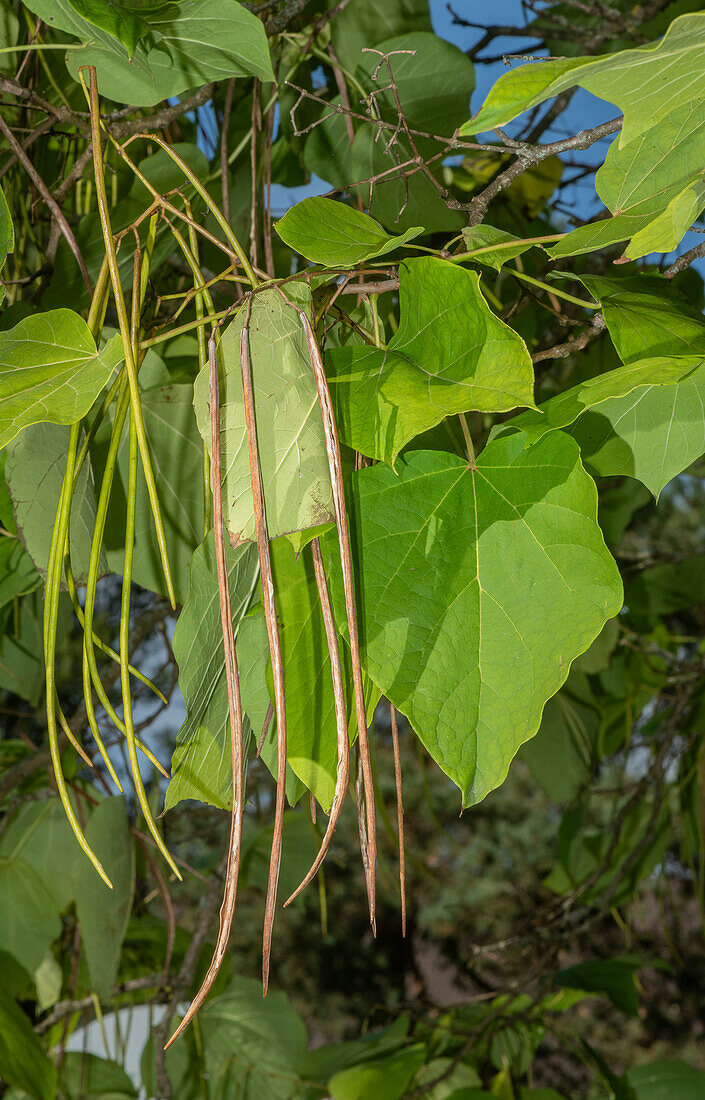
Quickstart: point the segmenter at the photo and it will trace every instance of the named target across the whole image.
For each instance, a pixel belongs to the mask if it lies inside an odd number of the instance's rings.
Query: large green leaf
[[[580,444],[584,459],[592,471],[605,476],[628,475],[642,481],[656,497],[665,485],[705,451],[705,422],[702,417],[705,398],[705,359],[695,356],[676,356],[644,359],[591,379],[545,402],[538,411],[521,414],[510,422],[511,429],[520,429],[532,443],[555,428],[565,428]]]
[[[464,806],[477,802],[502,782],[517,748],[536,733],[544,705],[566,679],[572,661],[584,651],[622,604],[621,580],[596,522],[597,496],[594,484],[583,469],[575,442],[555,432],[527,450],[521,438],[500,439],[487,446],[473,470],[466,462],[443,452],[410,452],[396,474],[382,465],[358,472],[350,502],[359,573],[357,584],[364,662],[369,675],[409,721],[437,763],[461,788]],[[330,536],[326,536],[326,554],[331,561]]]
[[[415,1075],[426,1060],[426,1045],[417,1043],[404,1050],[369,1064],[364,1064],[343,1070],[332,1077],[329,1083],[329,1088],[332,1100],[398,1100],[406,1094]]]
[[[232,979],[226,992],[209,1000],[199,1016],[205,1037],[206,1061],[214,1079],[219,1079],[222,1096],[237,1096],[243,1100],[288,1100],[300,1077],[300,1068],[307,1051],[306,1029],[302,1019],[290,1005],[287,996],[280,992],[269,993],[266,999],[262,999],[260,982],[250,979],[239,977]]]
[[[120,356],[118,339],[112,341],[99,353],[86,322],[77,314],[66,308],[31,315],[9,330],[0,332],[0,446],[4,446],[24,428],[35,423],[71,424],[86,414],[109,377]]]
[[[61,1082],[69,1097],[85,1100],[136,1100],[138,1092],[129,1076],[121,1065],[89,1053],[75,1051],[66,1053],[61,1068]]]
[[[136,42],[133,57],[106,27],[110,13],[100,10],[100,5],[84,0],[78,5],[69,0],[30,0],[28,7],[47,23],[80,39],[87,47],[67,54],[68,69],[76,78],[80,67],[90,65],[96,66],[100,94],[119,102],[145,107],[211,81],[240,76],[254,76],[266,82],[274,80],[263,23],[235,0],[183,0],[179,3],[168,3],[141,10],[150,32]]]
[[[293,206],[276,225],[278,235],[290,247],[312,261],[327,266],[352,266],[364,260],[384,255],[425,232],[423,227],[415,227],[398,236],[390,236],[374,219],[350,206],[322,197],[311,197]]]
[[[577,84],[620,108],[625,117],[620,144],[625,145],[640,134],[650,130],[675,108],[688,103],[694,106],[705,97],[705,16],[701,13],[680,16],[672,22],[661,41],[603,56],[549,60],[538,64],[528,64],[503,75],[491,89],[480,111],[460,129],[462,134],[476,134],[503,125],[533,106]]]
[[[585,225],[568,234],[550,250],[552,257],[573,255],[631,239],[624,255],[631,260],[655,251],[670,252],[676,247],[705,204],[705,188],[700,167],[705,153],[705,100],[694,106],[690,103],[681,104],[652,129],[642,133],[626,144],[615,140],[610,147],[603,166],[596,172],[595,183],[597,193],[614,216]]]
[[[352,72],[366,59],[362,49],[373,47],[394,36],[414,32],[432,32],[428,0],[356,0],[350,11],[350,5],[334,18],[331,25],[332,40],[341,63]]]
[[[179,683],[187,709],[187,718],[178,732],[171,767],[171,779],[165,795],[165,809],[170,809],[183,799],[194,799],[227,809],[232,802],[232,774],[227,693],[214,542],[212,531],[194,553],[191,563],[188,595],[174,632],[173,649],[179,668]],[[248,609],[257,600],[258,560],[254,546],[242,546],[235,550],[226,549],[232,614],[238,659],[243,710],[259,735],[269,699],[264,674],[268,650],[265,630],[263,638],[260,630],[261,616],[247,616]]]
[[[51,944],[61,934],[61,924],[56,903],[35,870],[19,858],[1,858],[0,863],[0,926],[2,930],[2,947],[22,964],[29,973],[33,973],[41,964]]]
[[[189,562],[202,537],[203,529],[202,447],[192,406],[193,389],[190,384],[182,383],[149,390],[142,395],[141,402],[177,600],[182,603],[186,599]],[[164,596],[166,591],[150,503],[140,466],[137,492],[133,581]],[[129,456],[128,434],[125,429],[119,448],[116,479],[107,520],[104,543],[108,569],[120,574],[123,567]],[[90,453],[97,483],[102,478],[113,417],[108,417],[97,433]]]
[[[491,312],[479,289],[479,275],[442,260],[430,257],[408,261],[400,268],[400,325],[385,350],[367,346],[333,348],[326,357],[338,425],[343,441],[366,455],[393,463],[402,447],[415,436],[437,425],[445,416],[470,410],[501,411],[521,406],[533,406],[533,371],[529,354],[521,338]]]
[[[461,133],[479,133],[505,123],[540,102],[577,84],[620,108],[624,114],[623,127],[596,178],[597,192],[615,217],[589,224],[569,234],[551,250],[554,256],[572,255],[631,239],[625,254],[628,259],[675,248],[705,203],[701,166],[705,145],[705,94],[700,76],[705,76],[705,15],[693,14],[674,19],[661,41],[599,57],[565,58],[524,66],[502,76],[493,87],[479,113],[461,128]]]
[[[609,998],[618,1009],[628,1015],[637,1017],[639,1005],[636,982],[638,970],[666,965],[660,960],[652,960],[639,956],[626,955],[619,957],[604,959],[596,959],[577,964],[559,972],[555,977],[555,984],[564,988],[579,989],[589,992],[602,993]]]
[[[321,415],[314,376],[300,318],[275,289],[254,297],[249,329],[258,444],[270,538],[317,525],[334,519],[330,477]],[[223,471],[224,519],[233,545],[256,538],[240,366],[240,335],[245,316],[243,309],[225,331],[219,346],[221,397],[221,446]],[[200,371],[194,387],[194,402],[199,429],[209,449],[211,440],[208,391],[208,365]],[[287,294],[304,308],[310,308],[309,290],[288,285]]]
[[[0,1078],[4,1084],[15,1085],[37,1100],[54,1100],[57,1094],[57,1075],[55,1067],[44,1050],[35,1034],[29,1019],[12,999],[3,993],[0,997]]]
[[[113,885],[113,891],[101,880],[88,860],[84,858],[77,865],[74,877],[77,915],[80,923],[84,957],[88,967],[92,989],[102,998],[110,998],[117,977],[123,940],[131,911],[135,872],[134,845],[127,816],[125,798],[116,796],[101,800],[93,811],[86,828],[86,838],[102,863]]]
[[[65,427],[53,424],[36,424],[26,429],[7,446],[6,475],[18,531],[32,561],[41,574],[45,576],[52,534],[52,524],[46,520],[55,513],[66,467],[69,430]],[[85,462],[79,475],[72,500],[70,523],[70,547],[72,571],[78,585],[86,581],[96,510],[95,492],[91,462]],[[107,572],[107,562],[103,553],[101,573]]]

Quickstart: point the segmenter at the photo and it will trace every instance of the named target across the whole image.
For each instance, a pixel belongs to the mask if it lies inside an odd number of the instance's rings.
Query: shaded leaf
[[[141,396],[141,403],[177,600],[183,603],[187,590],[188,564],[203,534],[203,502],[202,447],[192,406],[193,390],[192,385],[183,383],[149,390]],[[150,503],[140,465],[137,488],[134,556],[132,576],[135,583],[163,595],[166,591]],[[105,532],[104,545],[109,572],[121,573],[123,568],[129,450],[128,432],[124,430],[119,449],[116,475]],[[98,432],[91,450],[91,458],[97,482],[102,479],[112,421],[111,414]]]
[[[95,1097],[99,1100],[120,1100],[137,1097],[138,1093],[126,1071],[116,1063],[88,1052],[66,1052],[61,1069],[61,1082],[69,1096],[88,1100]]]
[[[34,973],[41,964],[51,944],[61,934],[61,924],[56,903],[33,868],[19,858],[10,859],[4,858],[0,860],[0,923],[3,949],[19,961],[30,974]]]
[[[101,861],[113,885],[113,891],[101,880],[88,860],[84,858],[78,865],[75,875],[76,912],[80,923],[84,957],[88,967],[92,989],[102,998],[109,998],[112,994],[119,967],[122,944],[131,910],[135,871],[134,846],[127,817],[124,797],[115,796],[101,800],[93,811],[85,831],[87,841]]]
[[[479,274],[431,257],[406,261],[400,268],[400,325],[386,349],[355,346],[331,349],[326,359],[338,426],[342,440],[367,456],[393,463],[402,447],[415,436],[439,423],[447,415],[471,410],[498,411],[533,404],[533,369],[524,341],[492,313],[479,290]]]
[[[564,988],[580,989],[589,992],[605,994],[619,1010],[630,1016],[638,1016],[638,1000],[636,978],[638,971],[646,968],[665,967],[661,960],[651,960],[638,956],[625,956],[608,959],[595,959],[572,966],[555,975],[555,984]]]
[[[350,503],[358,560],[363,562],[364,574],[356,580],[365,666],[372,679],[409,721],[437,763],[461,788],[464,806],[477,802],[502,782],[518,747],[536,733],[544,705],[565,680],[572,661],[592,643],[606,621],[621,608],[622,584],[596,522],[597,498],[593,481],[584,472],[575,442],[555,433],[525,451],[514,437],[487,445],[474,470],[455,456],[438,452],[410,452],[395,472],[381,465],[357,473]]]
[[[230,806],[232,799],[232,772],[227,692],[213,532],[194,552],[189,571],[189,592],[174,632],[173,649],[179,668],[179,683],[187,709],[187,718],[178,732],[171,764],[171,778],[165,796],[165,809],[170,809],[183,799],[196,799],[224,809]],[[264,672],[267,651],[266,632],[263,641],[258,630],[258,619],[247,618],[247,611],[257,598],[258,560],[254,546],[243,546],[236,550],[226,549],[231,605],[239,668],[243,711],[256,729],[261,728],[268,701]]]
[[[415,1075],[426,1060],[426,1048],[424,1044],[417,1043],[400,1052],[368,1064],[363,1064],[343,1070],[332,1077],[328,1085],[332,1100],[398,1100],[405,1095]]]
[[[52,523],[46,517],[53,517],[65,474],[69,433],[68,428],[53,424],[35,424],[26,429],[7,446],[6,475],[19,534],[30,558],[41,575],[45,577],[52,534]],[[95,489],[91,462],[85,461],[81,470],[73,494],[70,519],[70,552],[72,571],[77,584],[86,582],[96,511]],[[101,574],[109,571],[104,551],[101,556]]]
[[[362,52],[363,48],[374,46],[396,35],[418,32],[431,32],[432,28],[427,0],[355,0],[352,11],[345,9],[331,22],[332,41],[342,65],[352,72],[367,58]]]
[[[663,1060],[632,1068],[622,1076],[633,1091],[636,1100],[676,1100],[701,1100],[705,1086],[705,1071],[699,1070],[682,1062]]]
[[[88,23],[106,32],[118,40],[126,49],[130,58],[132,57],[138,41],[150,31],[149,25],[136,12],[117,0],[69,0],[70,6]]]
[[[0,1077],[4,1083],[17,1086],[39,1100],[54,1100],[57,1094],[57,1076],[55,1068],[39,1042],[27,1017],[13,1000],[4,994],[0,994]]]

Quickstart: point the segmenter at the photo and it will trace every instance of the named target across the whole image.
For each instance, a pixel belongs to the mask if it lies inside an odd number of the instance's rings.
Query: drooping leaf
[[[62,912],[75,897],[75,869],[85,857],[76,844],[64,810],[58,798],[53,798],[37,803],[31,803],[21,807],[0,840],[0,857],[19,859],[35,872],[52,898],[56,909]]]
[[[640,479],[656,497],[665,485],[705,451],[705,425],[702,414],[705,397],[705,359],[693,356],[677,356],[640,360],[580,384],[545,402],[538,411],[522,414],[511,421],[511,427],[525,432],[528,441],[533,442],[555,428],[564,428],[579,442],[585,462],[592,471],[605,476],[627,475]]]
[[[442,452],[410,452],[396,473],[381,465],[359,472],[351,498],[352,522],[362,574],[356,580],[365,668],[373,680],[408,720],[432,756],[461,789],[464,805],[475,803],[501,783],[519,746],[536,733],[545,703],[564,682],[572,661],[584,651],[622,604],[622,584],[596,522],[597,499],[594,485],[582,467],[576,444],[557,432],[524,451],[521,439],[499,439],[485,448],[474,471],[466,462]]]
[[[417,1043],[398,1053],[379,1059],[372,1063],[359,1065],[343,1070],[332,1077],[328,1085],[332,1100],[398,1100],[406,1094],[415,1075],[424,1063],[426,1056],[425,1044]]]
[[[249,328],[258,447],[263,479],[268,528],[271,538],[333,520],[332,492],[322,422],[313,372],[300,317],[275,289],[254,297]],[[219,347],[221,391],[221,447],[224,476],[223,488],[224,518],[233,545],[256,538],[240,366],[240,334],[245,317],[242,309],[224,332]],[[208,393],[208,365],[195,380],[194,401],[198,426],[206,445],[211,448]],[[285,292],[303,308],[311,309],[308,289],[288,285]]]
[[[4,634],[0,634],[0,686],[26,700],[33,706],[38,706],[44,684],[44,665],[42,652],[43,596],[40,590],[36,589],[18,600],[17,611],[7,623]]]
[[[80,1097],[85,1100],[136,1100],[138,1093],[131,1079],[123,1067],[116,1062],[85,1052],[71,1051],[66,1053],[61,1068],[61,1082],[69,1097]]]
[[[319,841],[317,834],[310,821],[303,813],[291,809],[284,812],[283,827],[283,854],[279,882],[280,896],[285,898],[295,891],[307,873],[317,853]],[[242,859],[242,884],[258,888],[262,895],[266,895],[273,830],[273,823],[261,826],[250,839],[246,839]]]
[[[697,104],[705,98],[705,90],[698,74],[705,74],[705,17],[701,13],[681,16],[673,21],[660,41],[596,58],[554,59],[539,64],[526,64],[502,76],[491,89],[480,111],[460,128],[463,134],[475,134],[503,125],[533,106],[577,84],[620,108],[625,118],[620,144],[625,145],[641,133],[650,130],[674,108],[685,103]]]
[[[658,356],[690,355],[705,356],[705,318],[701,311],[690,305],[675,291],[667,278],[654,275],[641,275],[622,279],[577,274],[570,277],[580,281],[599,300],[610,337],[623,363],[630,364],[641,359]]]
[[[555,977],[555,983],[558,987],[581,989],[589,992],[602,993],[608,997],[618,1009],[630,1016],[637,1016],[639,1003],[635,981],[639,970],[656,966],[664,966],[661,960],[648,959],[640,956],[625,956],[606,959],[597,959],[577,964],[559,972]]]
[[[54,1100],[57,1094],[57,1075],[55,1067],[41,1045],[28,1018],[13,999],[2,992],[0,996],[0,1078],[6,1084],[15,1085],[37,1100]]]
[[[705,1072],[679,1061],[663,1060],[631,1068],[623,1075],[636,1100],[676,1100],[701,1100],[705,1086]]]
[[[227,692],[213,532],[195,551],[191,562],[188,595],[174,632],[173,649],[179,668],[179,683],[187,709],[187,718],[178,732],[171,767],[171,779],[165,795],[165,809],[170,809],[183,799],[196,799],[221,808],[228,808],[232,800],[232,772]],[[267,651],[266,630],[263,640],[258,630],[258,617],[248,618],[247,611],[257,598],[258,560],[254,546],[242,546],[235,550],[227,549],[228,574],[243,710],[259,734],[268,703],[264,672]]]
[[[25,595],[39,587],[41,583],[41,579],[19,539],[5,537],[0,539],[0,610],[19,597]]]
[[[19,858],[1,858],[0,863],[0,926],[3,930],[2,947],[21,963],[30,974],[40,966],[51,944],[61,934],[61,924],[56,904],[35,870]]]
[[[159,4],[150,9],[140,9],[150,32],[138,40],[131,58],[123,45],[104,27],[109,15],[101,12],[99,24],[82,16],[70,0],[30,0],[29,7],[47,23],[74,36],[86,44],[86,48],[67,53],[67,66],[77,80],[80,67],[91,65],[96,67],[99,92],[111,100],[138,106],[148,106],[214,80],[240,76],[254,76],[266,82],[274,80],[263,23],[235,0],[184,0],[180,3]],[[82,0],[81,10],[87,10],[89,0]],[[105,7],[96,1],[96,8]]]
[[[521,338],[498,319],[489,309],[479,288],[479,275],[439,259],[429,257],[405,262],[400,269],[400,325],[385,350],[367,346],[332,348],[326,359],[338,426],[342,440],[367,456],[393,463],[402,447],[415,436],[439,423],[447,415],[471,410],[496,411],[533,405],[533,370],[528,352]]]
[[[149,390],[142,395],[141,403],[177,600],[182,603],[186,598],[188,565],[203,533],[202,448],[192,404],[194,388],[189,384],[183,383]],[[151,508],[140,465],[137,490],[133,582],[163,595],[166,591]],[[129,450],[128,432],[124,430],[119,449],[116,476],[121,491],[113,490],[106,528],[104,544],[108,569],[119,574],[123,569]],[[100,428],[91,449],[91,457],[96,483],[102,479],[112,421],[111,414]]]
[[[199,1016],[206,1039],[206,1064],[214,1070],[219,1066],[226,1076],[219,1075],[223,1095],[237,1096],[244,1100],[287,1100],[299,1079],[301,1065],[307,1051],[306,1031],[302,1018],[293,1010],[284,992],[270,992],[266,999],[262,998],[260,984],[253,980],[236,976],[232,979],[226,992],[209,1000]]]
[[[539,65],[525,65],[499,78],[478,114],[461,128],[461,133],[479,133],[501,125],[539,103],[577,84],[620,108],[624,115],[623,126],[596,178],[597,192],[615,217],[589,224],[569,234],[551,250],[554,256],[572,255],[631,239],[625,257],[637,258],[653,251],[670,251],[675,247],[705,204],[705,188],[699,167],[705,145],[705,95],[697,74],[705,71],[702,59],[705,42],[705,17],[700,13],[681,16],[673,21],[661,41],[597,57],[553,59]]]
[[[77,866],[75,877],[76,910],[80,925],[84,957],[88,967],[92,989],[102,998],[108,998],[112,993],[119,967],[122,944],[131,911],[135,871],[134,845],[127,816],[124,797],[116,796],[102,799],[92,813],[85,831],[87,840],[101,861],[113,885],[113,891],[101,880],[88,860],[84,858]]]
[[[69,430],[63,426],[47,423],[31,425],[10,443],[7,450],[6,474],[19,534],[36,569],[45,576],[51,540],[53,519],[66,468]],[[87,460],[81,469],[72,498],[70,521],[70,552],[72,571],[77,584],[85,583],[87,573],[96,512],[95,488],[91,463]],[[104,552],[101,561],[101,574],[109,571]]]
[[[423,227],[415,227],[398,236],[390,236],[374,219],[350,206],[322,197],[306,198],[291,208],[275,226],[279,236],[288,246],[314,262],[327,266],[352,266],[364,260],[384,255],[425,232]]]
[[[595,183],[597,193],[614,216],[582,226],[567,235],[549,250],[553,257],[571,256],[630,239],[624,254],[625,259],[635,259],[655,251],[669,252],[676,247],[705,204],[705,189],[699,167],[705,152],[705,101],[694,105],[687,102],[678,106],[652,129],[640,134],[626,144],[615,140],[609,148],[604,165],[596,172]]]
[[[119,340],[112,341],[99,353],[86,322],[77,314],[66,308],[43,313],[33,314],[8,331],[0,332],[0,446],[4,446],[24,428],[35,423],[71,424],[86,414],[119,360]]]
[[[514,235],[486,224],[481,224],[463,229],[463,240],[467,250],[473,252],[477,251],[476,260],[480,264],[489,266],[499,271],[505,263],[521,255],[533,246],[525,243]]]

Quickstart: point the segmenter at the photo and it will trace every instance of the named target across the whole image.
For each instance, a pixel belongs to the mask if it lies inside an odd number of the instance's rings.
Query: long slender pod
[[[123,345],[131,408],[149,498],[154,522],[161,561],[167,590],[172,606],[176,604],[163,524],[141,407],[138,387],[137,368],[130,336],[130,327],[111,226],[103,171],[101,133],[97,84],[95,68],[90,67],[90,92],[89,96],[96,195],[118,319]]]
[[[71,426],[67,456],[67,463],[54,523],[46,580],[44,618],[44,644],[47,728],[50,752],[58,792],[69,823],[80,846],[106,884],[112,889],[112,885],[99,859],[88,844],[71,802],[63,773],[57,725],[56,701],[55,662],[61,572],[62,550],[66,538],[72,495],[74,470],[80,432],[80,422]]]
[[[203,981],[186,1014],[165,1047],[169,1047],[187,1026],[210,991],[221,966],[229,940],[236,901],[239,873],[244,805],[244,752],[243,719],[238,668],[235,648],[223,529],[219,383],[217,365],[215,333],[208,344],[211,445],[211,472],[214,534],[230,723],[233,796],[229,847],[223,900],[221,904],[219,930],[212,960]]]
[[[283,905],[289,906],[314,877],[323,862],[339,819],[348,787],[350,766],[349,739],[342,663],[340,656],[338,636],[335,625],[319,541],[318,537],[311,542],[315,576],[319,594],[330,658],[336,716],[338,757],[335,789],[328,824],[318,853],[311,867],[301,883]]]
[[[298,313],[303,325],[310,359],[314,373],[322,415],[331,480],[339,543],[354,688],[359,747],[365,799],[365,829],[360,829],[362,854],[372,930],[376,933],[375,875],[377,851],[374,786],[367,726],[354,589],[352,562],[338,434],[321,353],[310,320],[304,310],[289,302]]]
[[[149,830],[158,848],[179,880],[182,876],[159,831],[150,808],[140,770],[133,719],[129,655],[129,634],[132,576],[135,535],[136,501],[138,477],[138,433],[136,412],[130,408],[128,474],[124,554],[119,637],[120,669],[125,732],[132,775],[138,801]],[[141,258],[139,241],[135,250],[130,335],[134,361],[139,361],[139,330],[140,308]]]
[[[276,611],[261,467],[258,450],[249,337],[249,323],[252,299],[248,299],[240,340],[241,368],[254,512],[263,596],[263,607],[268,637],[273,676],[277,727],[277,780],[274,828],[270,860],[264,923],[262,977],[265,997],[268,988],[271,947],[279,872],[281,860],[286,772],[286,715],[282,650]]]

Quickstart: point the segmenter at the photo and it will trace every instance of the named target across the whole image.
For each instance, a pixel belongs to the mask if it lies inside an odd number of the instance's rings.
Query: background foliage
[[[0,260],[0,928],[0,1089],[10,1100],[91,1097],[499,1100],[695,1100],[705,1093],[702,1017],[705,794],[704,560],[705,328],[702,285],[705,125],[705,16],[697,0],[525,2],[516,25],[487,25],[423,0],[180,0],[151,6],[125,0],[6,0],[0,7]],[[235,930],[209,996],[188,1030],[164,1053],[164,1043],[198,990],[211,958],[224,883],[234,883],[230,815],[243,826]],[[227,589],[235,635],[247,770],[240,814],[233,779],[221,602]],[[267,999],[258,977],[264,907],[266,973],[274,900],[294,894],[339,812],[327,859],[312,884],[276,916]],[[356,618],[349,620],[339,540],[342,481],[347,499]],[[320,348],[341,448],[337,471],[314,366]],[[360,868],[377,824],[376,937],[368,922],[373,876]],[[242,385],[243,339],[249,343],[258,459]],[[225,549],[211,521],[220,457]],[[272,581],[279,647],[267,611]]]

